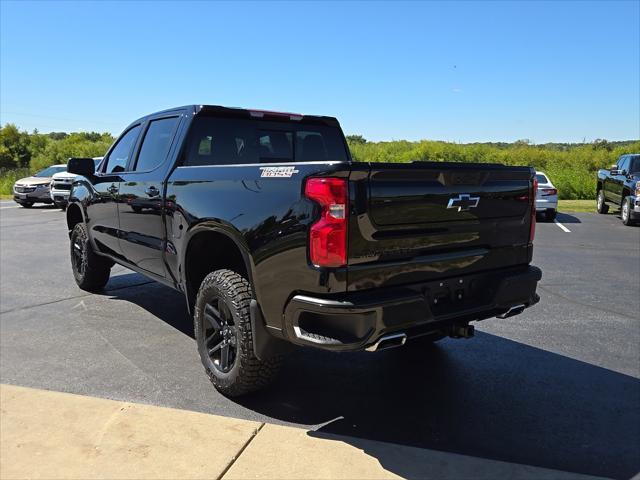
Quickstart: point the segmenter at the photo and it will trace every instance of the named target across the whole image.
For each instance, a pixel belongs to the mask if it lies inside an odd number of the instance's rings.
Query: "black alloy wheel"
[[[203,312],[201,329],[204,333],[203,340],[211,366],[223,373],[227,373],[232,369],[238,355],[238,348],[237,329],[234,323],[232,314],[224,301],[218,296],[206,304]]]

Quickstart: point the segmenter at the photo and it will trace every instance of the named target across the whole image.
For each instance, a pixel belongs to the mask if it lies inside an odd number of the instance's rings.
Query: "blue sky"
[[[361,134],[370,140],[435,139],[463,142],[529,139],[535,142],[639,138],[640,134],[640,2],[477,2],[341,3],[87,2],[1,2],[0,20],[0,122],[12,122],[28,130],[53,131],[95,130],[116,133],[137,117],[163,108],[192,103],[206,103],[337,116],[347,134]]]

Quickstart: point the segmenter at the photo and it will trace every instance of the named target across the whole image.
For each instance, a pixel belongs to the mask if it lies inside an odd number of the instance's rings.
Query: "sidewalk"
[[[37,478],[58,479],[161,479],[189,478],[196,479],[288,479],[487,478],[543,479],[592,478],[564,472],[347,437],[332,436],[302,429],[229,418],[193,412],[6,385],[0,385],[0,479]]]

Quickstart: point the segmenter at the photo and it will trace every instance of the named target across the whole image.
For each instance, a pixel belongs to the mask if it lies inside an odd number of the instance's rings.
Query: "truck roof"
[[[327,116],[309,115],[287,112],[283,112],[255,109],[250,109],[235,107],[228,107],[217,105],[187,105],[163,110],[140,118],[133,123],[139,122],[151,116],[183,110],[188,110],[193,111],[194,115],[206,115],[241,118],[250,118],[279,121],[293,121],[312,124],[322,124],[332,126],[339,126],[339,122],[335,117]]]

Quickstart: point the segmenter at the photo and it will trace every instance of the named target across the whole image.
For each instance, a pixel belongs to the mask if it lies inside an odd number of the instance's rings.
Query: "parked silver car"
[[[536,175],[538,186],[536,196],[536,213],[543,214],[546,221],[552,222],[556,217],[558,205],[558,191],[546,174],[537,170]]]
[[[50,196],[50,186],[53,174],[66,171],[66,165],[54,165],[44,169],[32,176],[20,179],[15,182],[13,188],[13,198],[17,203],[26,208],[32,207],[34,203],[40,203],[51,204],[52,200]]]

